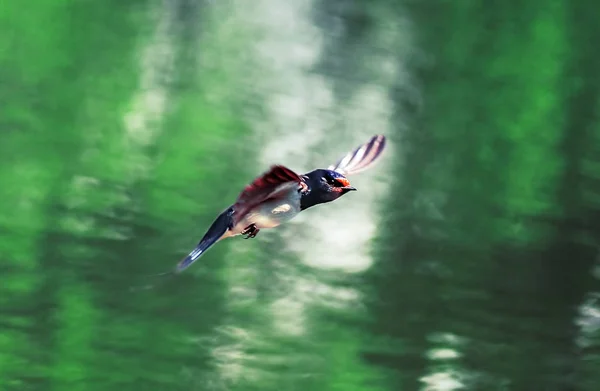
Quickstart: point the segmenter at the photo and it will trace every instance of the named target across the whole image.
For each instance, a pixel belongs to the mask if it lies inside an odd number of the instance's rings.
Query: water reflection
[[[483,7],[473,2],[304,1],[141,1],[88,4],[47,2],[25,12],[20,6],[7,5],[10,38],[0,37],[0,42],[20,49],[0,58],[4,80],[0,92],[7,104],[0,116],[3,131],[0,147],[0,269],[7,277],[0,288],[0,389],[337,390],[598,389],[598,312],[597,146],[598,58],[589,37],[600,37],[591,2],[499,2]],[[282,163],[300,172],[326,166],[376,132],[388,135],[391,143],[381,165],[352,179],[359,191],[333,204],[312,209],[277,230],[262,232],[257,239],[223,241],[187,273],[132,295],[129,288],[145,281],[142,276],[167,269],[191,248],[216,213],[228,205],[248,181],[272,163]]]

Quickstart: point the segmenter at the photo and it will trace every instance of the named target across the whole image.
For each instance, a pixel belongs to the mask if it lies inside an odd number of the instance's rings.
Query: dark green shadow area
[[[389,370],[394,389],[417,389],[424,383],[440,381],[479,390],[537,390],[596,389],[598,378],[588,368],[598,359],[581,346],[581,339],[598,339],[592,335],[583,336],[578,320],[582,305],[599,286],[591,274],[598,251],[598,170],[597,142],[600,131],[598,120],[598,56],[589,45],[600,33],[589,15],[595,12],[592,2],[432,2],[411,3],[409,8],[420,28],[420,44],[431,56],[431,64],[420,69],[425,105],[416,125],[399,139],[407,153],[398,167],[401,176],[385,209],[382,232],[375,248],[379,264],[369,272],[373,332],[378,336],[373,348],[364,349],[365,360]]]

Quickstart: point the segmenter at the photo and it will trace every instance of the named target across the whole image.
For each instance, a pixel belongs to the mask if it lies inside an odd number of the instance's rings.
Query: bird
[[[274,228],[290,220],[303,211],[320,204],[332,202],[357,189],[351,185],[347,177],[368,169],[378,160],[386,146],[386,137],[380,134],[374,136],[367,142],[359,146],[325,169],[320,168],[301,175],[282,165],[272,165],[269,170],[257,177],[241,191],[235,202],[218,215],[194,249],[176,265],[175,269],[164,274],[175,274],[180,273],[192,265],[216,243],[227,238],[241,235],[246,239],[255,238],[262,229]]]

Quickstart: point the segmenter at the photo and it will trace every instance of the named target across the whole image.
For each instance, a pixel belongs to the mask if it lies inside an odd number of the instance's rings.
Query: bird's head
[[[357,189],[350,185],[350,183],[346,177],[340,173],[332,170],[322,169],[318,169],[306,174],[307,180],[310,190],[310,191],[304,198],[304,209],[317,204],[334,201],[350,191],[356,191]]]

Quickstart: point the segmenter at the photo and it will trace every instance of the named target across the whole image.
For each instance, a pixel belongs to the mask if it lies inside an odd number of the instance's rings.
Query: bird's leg
[[[257,235],[260,230],[260,229],[257,228],[255,224],[252,224],[247,227],[240,233],[243,235],[247,235],[243,238],[246,239],[253,238]]]

